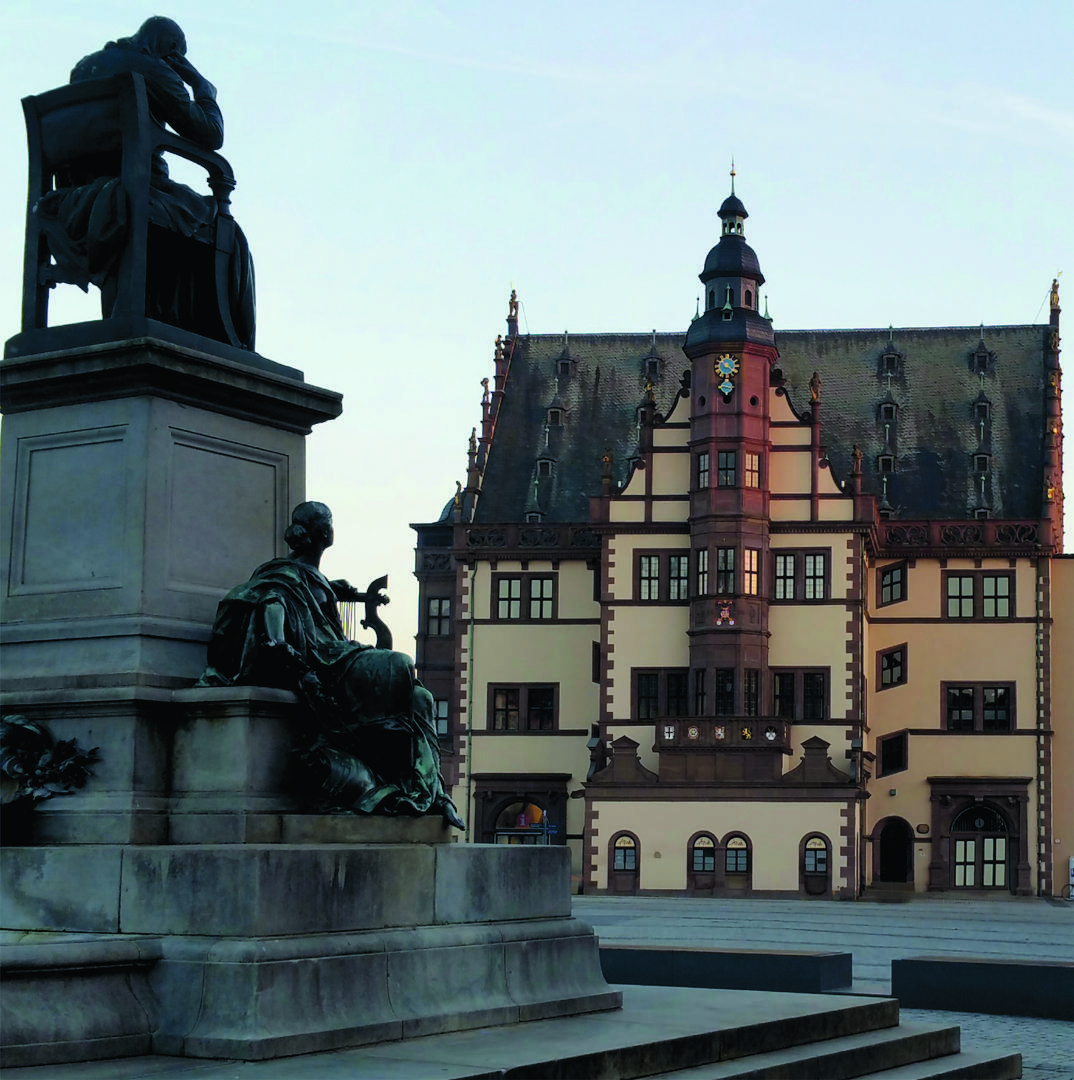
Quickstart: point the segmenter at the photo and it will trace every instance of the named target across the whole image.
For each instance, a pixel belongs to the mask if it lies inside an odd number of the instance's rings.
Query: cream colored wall
[[[559,563],[558,580],[558,619],[590,618],[596,620],[600,619],[600,602],[593,599],[593,572],[581,561],[563,561]]]
[[[807,497],[803,499],[773,500],[770,504],[770,512],[771,520],[777,522],[788,521],[799,522],[810,519],[811,503]]]
[[[1053,890],[1057,895],[1069,879],[1069,860],[1074,854],[1074,557],[1069,556],[1051,560],[1051,609],[1053,617],[1051,641],[1051,709],[1050,726],[1052,730],[1051,771]]]
[[[845,672],[846,656],[846,633],[847,613],[844,606],[830,604],[772,604],[769,610],[769,665],[775,667],[798,667],[831,666],[833,678],[832,715],[842,715],[846,707],[837,709],[834,693],[838,685],[837,676]]]
[[[774,446],[797,446],[808,450],[811,444],[810,429],[809,425],[803,424],[801,426],[792,428],[782,427],[772,427],[769,435]]]
[[[645,518],[645,503],[641,501],[626,501],[622,499],[614,499],[610,501],[609,512],[609,521],[614,522],[642,522]],[[623,494],[644,494],[644,484],[639,485],[636,480]]]
[[[730,831],[741,831],[749,837],[753,848],[752,889],[799,892],[799,848],[802,838],[810,832],[823,832],[831,842],[834,892],[848,883],[848,870],[840,856],[841,804],[794,802],[621,802],[599,801],[594,804],[598,810],[593,843],[597,852],[596,886],[605,889],[608,878],[608,841],[617,831],[628,830],[637,836],[641,845],[639,887],[644,890],[684,890],[686,886],[687,858],[686,844],[691,834],[704,829],[721,839]]]
[[[652,521],[657,522],[682,522],[687,520],[689,515],[689,503],[688,498],[674,501],[654,502],[652,509]]]
[[[521,735],[486,734],[475,729],[473,740],[473,772],[479,773],[569,773],[576,776],[579,785],[588,768],[589,759],[586,744],[588,733],[574,737],[545,737],[527,734]]]
[[[870,566],[868,573],[868,592],[870,615],[878,619],[892,618],[907,619],[942,619],[945,613],[945,600],[942,575],[944,571],[961,571],[972,572],[989,571],[1006,572],[1010,570],[1009,559],[984,559],[978,564],[972,559],[949,559],[943,568],[936,559],[919,559],[907,571],[907,599],[892,605],[879,606],[878,570],[896,564],[902,560],[885,558],[877,561]],[[1015,569],[1015,616],[1030,618],[1036,614],[1036,592],[1035,569],[1033,560],[1021,559]]]
[[[809,494],[811,490],[811,466],[810,455],[808,448],[803,452],[770,453],[769,458],[769,479],[770,491],[774,494]]]
[[[828,498],[821,498],[818,507],[818,519],[825,521],[852,521],[854,516],[854,510],[852,497],[840,495],[838,499]]]
[[[872,624],[867,631],[866,670],[870,685],[869,722],[875,736],[908,727],[939,727],[941,723],[941,682],[1015,682],[1015,725],[1018,730],[1035,726],[1035,628],[1033,623],[1004,624],[935,622],[924,624]],[[876,686],[876,652],[907,642],[907,683],[881,690]],[[963,767],[956,771],[967,774]]]
[[[526,624],[506,627],[502,624],[483,625],[474,627],[474,665],[475,711],[478,727],[483,727],[487,684],[556,682],[560,686],[559,709],[559,726],[564,728],[587,725],[596,721],[598,686],[592,680],[591,643],[599,638],[599,625],[565,625],[552,623],[548,625]]]

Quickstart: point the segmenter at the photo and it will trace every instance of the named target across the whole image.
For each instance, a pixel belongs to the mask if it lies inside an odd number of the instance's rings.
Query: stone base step
[[[1021,1054],[991,1055],[987,1053],[964,1051],[956,1054],[930,1061],[921,1062],[873,1073],[864,1074],[859,1080],[1019,1080],[1023,1075]]]
[[[809,1043],[767,1053],[753,1054],[736,1059],[664,1074],[677,1080],[816,1080],[819,1076],[829,1080],[847,1080],[884,1069],[923,1062],[945,1055],[958,1054],[960,1046],[960,1035],[958,1027],[939,1027],[921,1024],[901,1024],[895,1027]]]

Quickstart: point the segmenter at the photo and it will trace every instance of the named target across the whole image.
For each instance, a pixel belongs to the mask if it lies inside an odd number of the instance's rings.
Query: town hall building
[[[1074,820],[1072,786],[1074,561],[1061,555],[1063,519],[1058,287],[1053,283],[1046,325],[775,331],[760,298],[765,276],[745,236],[747,209],[733,191],[719,209],[720,236],[703,264],[704,301],[685,333],[520,335],[514,293],[471,439],[466,480],[437,520],[416,525],[420,615],[417,649],[418,672],[436,699],[445,774],[475,842],[569,844],[578,889],[592,893],[855,897],[870,889],[1053,894],[1067,881]]]

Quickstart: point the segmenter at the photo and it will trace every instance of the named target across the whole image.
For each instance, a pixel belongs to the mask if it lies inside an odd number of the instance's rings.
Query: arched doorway
[[[508,803],[499,810],[494,823],[494,842],[500,844],[550,844],[550,825],[548,816],[544,808],[535,802],[521,800]]]
[[[879,882],[898,883],[913,883],[913,852],[914,836],[912,828],[903,818],[891,817],[880,823],[875,834],[874,879]]]
[[[956,816],[951,824],[952,872],[952,884],[953,888],[978,889],[1009,889],[1011,876],[1009,870],[1010,846],[1008,841],[1009,827],[1005,816],[993,806],[983,803],[968,807]]]

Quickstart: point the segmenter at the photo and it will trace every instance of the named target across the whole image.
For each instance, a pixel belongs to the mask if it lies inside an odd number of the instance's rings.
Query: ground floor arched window
[[[831,855],[831,843],[824,834],[814,833],[803,838],[800,847],[800,889],[805,895],[816,896],[830,896],[832,876]]]
[[[700,832],[691,837],[687,845],[687,892],[692,895],[712,896],[717,882],[717,869],[718,845],[715,837],[707,832]]]
[[[748,893],[752,885],[752,848],[748,837],[740,833],[733,833],[724,838],[723,848],[724,889],[729,893]]]
[[[634,833],[620,832],[613,836],[609,844],[608,890],[615,893],[636,893],[639,887],[640,843]]]

